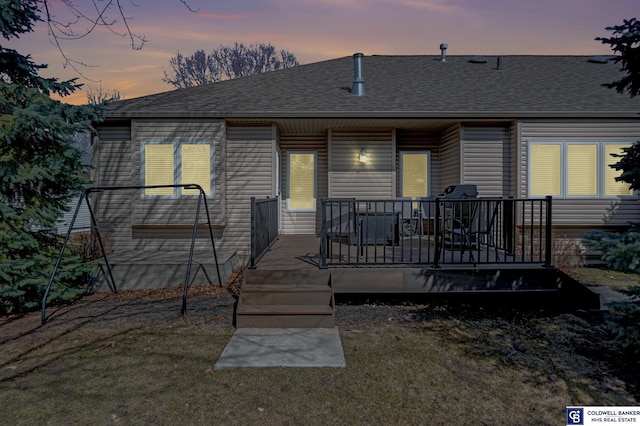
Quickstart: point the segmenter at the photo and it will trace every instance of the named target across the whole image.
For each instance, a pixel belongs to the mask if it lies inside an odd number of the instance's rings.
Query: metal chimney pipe
[[[446,51],[448,47],[448,44],[444,43],[443,42],[440,46],[441,53],[440,62],[446,62]]]
[[[367,95],[364,82],[362,70],[362,60],[364,55],[361,53],[357,53],[353,55],[354,63],[354,80],[352,84],[351,91],[351,95],[356,96],[365,96]]]
[[[503,60],[502,56],[498,56],[497,59],[496,71],[497,70],[504,70],[503,65]]]

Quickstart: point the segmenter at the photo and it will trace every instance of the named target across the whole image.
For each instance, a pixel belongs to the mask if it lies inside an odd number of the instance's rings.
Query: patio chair
[[[461,255],[468,249],[470,253],[471,260],[474,261],[472,248],[476,241],[473,229],[477,213],[478,201],[464,201],[476,198],[463,196],[459,198],[441,202],[439,207],[441,210],[441,234],[443,237],[442,244],[449,242],[451,247],[459,246]]]
[[[356,202],[354,198],[349,200],[329,201],[325,206],[325,215],[326,221],[325,225],[326,233],[327,255],[332,257],[332,242],[336,242],[340,244],[353,245],[357,245],[357,256],[362,254],[362,223],[357,219],[356,210]]]
[[[435,201],[435,197],[418,197],[419,206],[419,210],[421,235],[425,233],[424,228],[426,223],[426,232],[427,236],[433,236],[435,231],[435,210],[437,207]]]
[[[422,226],[418,225],[422,223],[422,213],[420,209],[414,209],[413,206],[414,200],[409,197],[403,197],[398,199],[398,203],[400,204],[400,211],[401,231],[403,236],[413,236],[417,234],[422,235]]]
[[[477,224],[474,232],[477,236],[476,241],[480,242],[488,247],[493,247],[496,254],[496,260],[500,262],[500,258],[494,235],[494,229],[497,217],[500,210],[501,200],[481,200],[477,213]]]

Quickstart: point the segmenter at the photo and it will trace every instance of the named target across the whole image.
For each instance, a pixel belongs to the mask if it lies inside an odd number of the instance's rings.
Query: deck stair
[[[335,327],[335,305],[331,272],[324,270],[250,270],[246,271],[245,277],[236,311],[236,328],[330,328]]]

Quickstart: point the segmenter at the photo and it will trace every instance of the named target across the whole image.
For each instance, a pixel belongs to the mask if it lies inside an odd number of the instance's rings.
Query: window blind
[[[210,152],[211,146],[207,144],[181,144],[181,150],[182,184],[197,184],[201,186],[207,195],[211,195],[211,159]],[[188,189],[182,188],[182,195],[199,195],[199,190],[195,189]]]
[[[154,185],[170,185],[174,184],[174,148],[173,144],[146,144],[144,147],[144,168],[145,186]],[[144,195],[166,195],[171,196],[175,193],[173,188],[147,188]]]
[[[616,181],[615,178],[621,175],[622,171],[620,170],[616,170],[609,166],[618,162],[620,158],[611,156],[611,154],[622,154],[624,153],[622,149],[631,146],[628,144],[605,144],[604,150],[605,162],[605,169],[604,173],[605,179],[605,195],[610,196],[628,196],[633,194],[633,191],[629,187],[628,183]]]
[[[597,184],[598,182],[598,169],[597,164],[598,148],[598,144],[569,144],[567,147],[567,195],[572,196],[596,196],[598,192]]]
[[[315,154],[299,153],[289,153],[289,208],[294,209],[315,209]]]
[[[561,148],[559,144],[531,144],[530,181],[531,195],[535,196],[560,195],[560,176]]]
[[[402,154],[402,196],[414,198],[421,197],[426,197],[428,194],[428,155],[424,153],[414,153],[410,154]]]

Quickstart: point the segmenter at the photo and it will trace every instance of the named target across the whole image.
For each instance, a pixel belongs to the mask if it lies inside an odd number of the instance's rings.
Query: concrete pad
[[[338,328],[239,328],[233,335],[217,361],[214,368],[218,369],[253,367],[327,367],[346,368],[346,363]]]

